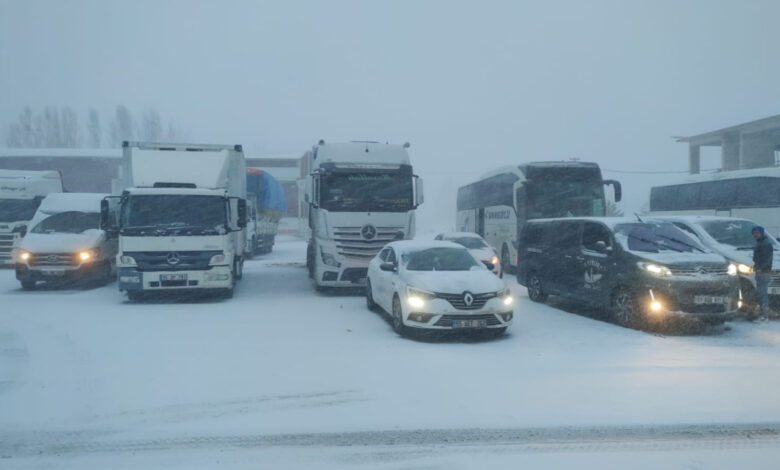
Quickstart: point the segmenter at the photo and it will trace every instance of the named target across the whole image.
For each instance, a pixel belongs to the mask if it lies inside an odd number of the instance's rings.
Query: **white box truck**
[[[312,233],[307,247],[307,268],[317,290],[327,287],[349,287],[364,286],[369,262],[389,241],[414,238],[415,229],[415,210],[423,201],[423,181],[414,174],[407,151],[408,144],[401,145],[361,141],[342,143],[326,143],[321,140],[306,156],[312,172],[306,182],[305,198],[309,206],[309,224]]]
[[[138,300],[146,293],[180,291],[216,291],[231,297],[235,283],[242,275],[244,258],[246,214],[246,162],[241,146],[170,144],[123,142],[123,156],[119,186],[123,188],[121,195],[105,199],[101,210],[102,225],[109,233],[120,238],[117,259],[119,290],[127,292],[130,301]],[[112,204],[117,204],[117,219],[111,220]]]
[[[14,256],[21,240],[26,233],[29,223],[39,206],[42,200],[47,194],[63,192],[62,180],[60,172],[51,170],[43,171],[29,171],[0,169],[0,265],[7,267],[13,266],[15,260]]]

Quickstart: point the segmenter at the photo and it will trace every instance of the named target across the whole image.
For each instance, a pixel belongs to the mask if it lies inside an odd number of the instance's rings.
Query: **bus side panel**
[[[506,247],[512,267],[516,265],[516,242],[517,218],[514,208],[509,206],[492,206],[485,209],[485,233],[484,237],[491,246],[495,248],[501,257]]]
[[[456,231],[467,232],[472,232],[476,233],[477,213],[477,209],[470,209],[464,210],[457,211],[456,218]]]

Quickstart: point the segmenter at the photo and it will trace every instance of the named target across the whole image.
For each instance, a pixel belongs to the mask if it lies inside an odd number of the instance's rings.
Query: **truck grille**
[[[0,237],[0,259],[10,259],[13,246],[14,234],[2,234]]]
[[[387,226],[378,226],[367,225],[360,227],[335,227],[334,232],[334,238],[338,254],[347,258],[360,259],[368,261],[375,256],[388,243],[395,240],[399,232],[403,232],[403,227]]]
[[[476,294],[471,294],[473,300],[470,306],[466,304],[465,298],[465,293],[458,294],[438,293],[435,294],[437,298],[441,298],[446,300],[455,308],[459,310],[474,310],[482,308],[488,300],[496,296],[495,291],[490,293]]]
[[[479,314],[477,315],[444,315],[433,325],[438,326],[452,326],[453,321],[460,320],[485,320],[488,326],[500,325],[501,323],[497,317],[493,314]]]
[[[134,258],[137,264],[137,271],[170,271],[193,270],[206,270],[210,269],[209,263],[212,257],[222,253],[221,251],[173,251],[169,252],[126,252],[123,254]]]
[[[34,253],[29,257],[28,264],[32,267],[67,267],[78,266],[79,262],[75,254],[71,253]]]

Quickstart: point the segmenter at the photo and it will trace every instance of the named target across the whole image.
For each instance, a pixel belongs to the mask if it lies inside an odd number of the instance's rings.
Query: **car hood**
[[[404,275],[406,281],[409,286],[433,292],[459,294],[465,291],[476,293],[495,292],[505,288],[503,281],[486,269],[481,268],[473,271],[406,271]]]
[[[753,262],[753,250],[737,250],[734,246],[722,244],[718,244],[717,248],[714,249],[727,258],[728,260],[752,266]],[[780,265],[780,254],[775,250],[773,260],[773,268],[777,269]]]
[[[22,250],[29,251],[35,253],[66,253],[95,248],[101,243],[105,235],[103,230],[95,229],[91,229],[79,234],[57,233],[28,233],[23,239],[20,246]]]
[[[488,248],[479,248],[475,249],[469,249],[469,252],[477,259],[483,261],[491,261],[492,257],[496,255],[492,249]]]

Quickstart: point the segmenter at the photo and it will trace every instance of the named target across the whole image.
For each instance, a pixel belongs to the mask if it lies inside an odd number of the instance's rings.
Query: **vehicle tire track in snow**
[[[292,447],[352,447],[355,453],[379,449],[383,452],[405,452],[423,447],[436,448],[466,447],[477,452],[480,447],[498,448],[514,452],[594,452],[624,450],[658,451],[696,448],[715,449],[757,448],[780,445],[780,423],[761,424],[647,426],[627,427],[497,429],[404,430],[266,435],[212,435],[171,438],[123,440],[95,439],[98,434],[90,432],[55,433],[51,432],[27,433],[27,440],[19,435],[0,434],[0,456],[7,458],[53,455],[59,456],[95,453],[117,453],[188,449],[210,449]]]

